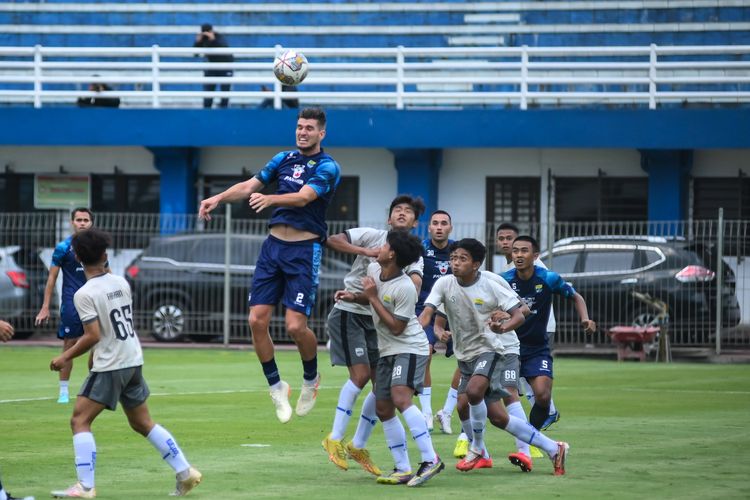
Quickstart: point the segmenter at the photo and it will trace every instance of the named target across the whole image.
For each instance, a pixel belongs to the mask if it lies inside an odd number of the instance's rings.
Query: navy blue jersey
[[[423,250],[422,254],[424,262],[424,267],[422,284],[417,304],[417,310],[421,311],[424,306],[424,302],[427,298],[436,280],[441,277],[447,275],[452,274],[450,266],[450,255],[449,248],[453,240],[448,240],[448,245],[442,249],[437,248],[432,244],[432,240],[428,238],[423,241]]]
[[[534,274],[530,279],[525,281],[519,278],[515,268],[508,270],[501,275],[519,295],[532,312],[521,326],[515,329],[521,344],[520,354],[522,359],[526,357],[542,354],[549,351],[547,325],[552,303],[552,294],[557,294],[567,298],[573,297],[576,292],[572,286],[564,281],[558,274],[538,266],[534,266]]]
[[[276,224],[286,224],[297,229],[311,232],[317,234],[324,240],[327,236],[327,225],[325,221],[325,214],[340,181],[340,168],[333,158],[321,150],[318,154],[311,156],[304,156],[298,151],[283,151],[274,156],[267,164],[255,177],[265,185],[278,180],[278,188],[275,194],[283,194],[299,192],[304,185],[310,186],[317,194],[317,198],[303,207],[280,207],[275,209],[269,222],[269,226]]]
[[[67,304],[75,310],[73,303],[73,297],[75,293],[86,281],[83,267],[75,258],[71,245],[72,239],[72,235],[67,238],[56,245],[51,261],[51,266],[56,266],[61,268],[63,276],[61,304]]]

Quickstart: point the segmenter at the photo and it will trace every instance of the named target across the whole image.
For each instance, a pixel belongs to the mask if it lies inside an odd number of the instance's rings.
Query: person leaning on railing
[[[79,97],[76,104],[80,107],[104,107],[119,108],[120,104],[120,97],[106,96],[101,93],[113,90],[109,86],[103,83],[91,83],[89,86],[89,91],[100,93],[100,95],[89,97]]]

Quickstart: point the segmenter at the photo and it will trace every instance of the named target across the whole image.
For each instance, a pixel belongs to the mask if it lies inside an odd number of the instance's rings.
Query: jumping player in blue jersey
[[[534,393],[535,401],[530,414],[529,421],[535,428],[540,429],[548,417],[553,381],[553,364],[546,325],[550,312],[553,294],[557,294],[573,301],[585,332],[590,334],[596,330],[596,323],[589,318],[584,298],[568,283],[566,283],[558,274],[533,264],[540,254],[539,246],[536,240],[529,236],[518,236],[514,241],[512,247],[512,256],[515,267],[501,275],[521,297],[531,311],[524,324],[515,330],[521,343],[520,356],[521,367],[520,376],[527,379]]]
[[[73,302],[74,293],[86,282],[83,266],[76,260],[72,250],[71,243],[73,234],[56,245],[52,258],[44,294],[43,303],[34,321],[37,326],[47,322],[50,316],[50,303],[58,276],[61,270],[63,275],[60,305],[60,324],[58,330],[58,338],[63,339],[63,352],[71,348],[83,333],[83,327]],[[87,208],[76,208],[71,213],[71,224],[74,235],[93,226],[94,214]],[[65,404],[69,402],[69,381],[73,366],[72,359],[62,367],[59,373],[59,392],[58,403]]]
[[[210,212],[220,204],[248,199],[250,208],[258,212],[270,207],[276,207],[269,222],[270,234],[263,244],[253,277],[249,299],[249,321],[255,350],[268,382],[277,417],[284,424],[293,416],[289,400],[291,392],[289,384],[281,379],[274,357],[274,346],[268,329],[275,306],[281,301],[286,308],[285,325],[288,333],[295,342],[300,353],[303,367],[303,384],[296,407],[296,415],[303,416],[309,413],[315,404],[320,378],[317,368],[317,339],[307,324],[316,298],[323,243],[327,237],[325,214],[340,181],[340,167],[331,156],[324,152],[321,145],[326,133],[326,115],[322,109],[306,108],[299,112],[296,131],[296,150],[280,152],[272,158],[262,170],[249,180],[236,184],[225,191],[202,201],[199,210],[199,218],[210,221]],[[278,182],[277,193],[267,195],[257,192],[272,182]]]

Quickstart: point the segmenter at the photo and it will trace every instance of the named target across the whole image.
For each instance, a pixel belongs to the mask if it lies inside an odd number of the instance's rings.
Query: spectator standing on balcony
[[[53,253],[47,281],[44,293],[43,303],[38,314],[35,319],[35,325],[38,326],[49,321],[50,315],[50,303],[59,273],[63,272],[62,291],[60,303],[60,323],[57,335],[63,342],[63,352],[69,350],[83,333],[83,327],[73,301],[74,294],[86,281],[83,267],[75,258],[71,245],[73,234],[57,244]],[[93,226],[94,215],[88,208],[75,208],[71,213],[71,224],[74,235]],[[69,403],[69,382],[73,364],[72,359],[59,369],[59,392],[58,403],[65,404]]]
[[[225,37],[219,33],[214,31],[211,24],[206,23],[201,26],[201,31],[196,36],[194,47],[209,48],[225,48],[229,47]],[[227,53],[222,54],[206,54],[205,56],[208,62],[225,64],[234,62],[233,54]],[[212,69],[204,71],[204,76],[209,77],[233,77],[233,71],[227,67],[222,69]],[[202,86],[205,92],[214,92],[218,84],[214,83],[207,83]],[[204,98],[203,105],[204,108],[212,108],[214,97]],[[227,83],[219,85],[221,92],[227,92],[231,90],[231,85]],[[228,97],[222,97],[220,103],[220,107],[224,108],[228,107],[229,100]]]
[[[336,303],[327,317],[327,331],[331,341],[330,354],[332,366],[346,366],[349,371],[349,377],[340,390],[331,431],[321,443],[331,462],[343,470],[348,470],[347,455],[360,464],[366,472],[379,476],[381,472],[371,459],[366,445],[377,421],[375,392],[368,393],[364,400],[355,433],[351,441],[344,446],[342,442],[355,404],[365,385],[371,380],[375,381],[375,374],[379,356],[377,336],[373,318],[369,305],[339,299],[341,295],[362,293],[363,288],[362,281],[367,275],[368,266],[374,262],[389,233],[385,230],[366,227],[359,227],[331,236],[326,244],[329,249],[357,255],[348,274],[344,278],[344,289],[336,293]],[[417,226],[418,219],[425,209],[423,200],[409,195],[399,195],[391,201],[387,223],[391,229],[409,232]],[[412,280],[416,292],[421,288],[423,264],[421,258],[406,267],[405,272]]]
[[[523,325],[516,328],[521,345],[520,355],[521,367],[520,376],[527,380],[531,387],[535,398],[529,418],[530,424],[540,430],[549,419],[549,409],[553,380],[553,361],[551,355],[547,330],[548,318],[551,312],[552,295],[557,294],[573,301],[584,331],[590,334],[596,330],[596,323],[588,317],[587,307],[584,299],[570,284],[565,282],[558,274],[534,264],[539,256],[539,246],[536,240],[529,236],[518,236],[512,243],[512,256],[515,267],[502,275],[522,298],[531,310],[531,314]]]
[[[277,417],[283,423],[288,422],[293,414],[289,401],[291,390],[289,384],[281,379],[274,357],[274,345],[269,332],[269,326],[275,306],[281,301],[286,308],[285,321],[287,332],[297,345],[303,365],[303,386],[295,409],[298,416],[307,415],[314,406],[320,379],[317,367],[317,339],[308,326],[308,318],[315,303],[323,243],[327,237],[325,214],[340,181],[340,168],[336,161],[322,149],[321,143],[326,134],[326,116],[323,110],[316,108],[307,108],[299,111],[296,132],[296,150],[280,152],[271,159],[261,171],[252,178],[234,185],[225,191],[202,201],[199,208],[199,218],[210,221],[210,213],[221,203],[249,199],[250,208],[258,212],[271,207],[276,207],[269,222],[270,234],[263,244],[253,277],[249,299],[249,322],[255,351],[269,385]],[[272,182],[279,182],[276,194],[265,195],[257,192]]]

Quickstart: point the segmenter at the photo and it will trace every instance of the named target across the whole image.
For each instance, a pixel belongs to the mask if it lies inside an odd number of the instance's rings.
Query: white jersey
[[[475,282],[468,286],[461,286],[454,275],[441,277],[435,283],[425,303],[437,308],[443,304],[452,334],[454,351],[458,361],[470,361],[487,352],[497,352],[503,354],[520,354],[520,344],[514,330],[500,335],[490,329],[487,322],[493,311],[500,309],[507,312],[521,306],[522,302],[516,293],[500,284],[490,272],[481,272]]]
[[[546,329],[547,333],[554,333],[556,330],[556,320],[554,314],[553,306],[550,303],[550,312]],[[515,268],[513,261],[507,262],[503,258],[503,262],[500,268],[499,275],[507,271]],[[536,259],[534,264],[544,269],[548,269],[541,259]]]
[[[347,230],[346,234],[351,244],[365,248],[378,248],[384,245],[386,242],[388,231],[374,228],[361,227]],[[344,279],[344,284],[345,290],[354,293],[361,293],[363,289],[361,282],[362,278],[367,275],[369,265],[375,262],[375,258],[358,255],[355,259],[351,269]],[[370,307],[351,302],[338,301],[333,307],[357,314],[370,315]],[[416,273],[423,276],[424,262],[421,256],[418,261],[409,265],[405,269],[405,273],[409,275]]]
[[[87,324],[95,321],[99,322],[101,338],[93,348],[93,363],[92,372],[103,372],[143,365],[143,359],[141,346],[133,325],[132,301],[130,287],[124,278],[109,273],[87,279],[86,283],[74,294],[74,303],[82,323]]]
[[[376,262],[369,265],[367,275],[373,278],[376,284],[378,292],[378,297],[388,311],[397,319],[408,322],[401,335],[394,335],[371,306],[370,308],[377,334],[379,353],[381,357],[405,353],[429,356],[429,342],[415,314],[415,310],[418,294],[413,282],[407,275],[403,273],[386,281],[381,281],[381,266]]]

